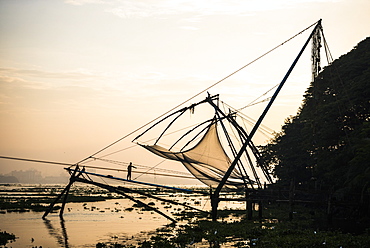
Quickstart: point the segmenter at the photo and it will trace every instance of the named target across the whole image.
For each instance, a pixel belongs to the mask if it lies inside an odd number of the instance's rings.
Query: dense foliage
[[[281,132],[277,133],[270,143],[262,148],[262,152],[266,160],[274,169],[274,173],[280,184],[287,185],[292,180],[298,185],[315,186],[333,192],[337,198],[345,198],[357,194],[357,198],[362,199],[370,194],[370,75],[370,37],[358,44],[352,51],[336,60],[324,69],[306,91],[303,103],[297,114],[288,118]]]

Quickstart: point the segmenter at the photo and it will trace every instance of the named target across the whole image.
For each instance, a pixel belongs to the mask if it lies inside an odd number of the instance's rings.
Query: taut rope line
[[[78,162],[77,164],[81,163],[87,160],[110,147],[126,138],[159,119],[176,109],[182,105],[186,103],[215,86],[232,76],[238,72],[262,58],[278,48],[296,37],[317,24],[319,22],[315,22],[315,23],[306,28],[288,39],[263,54],[237,70],[223,78],[215,83],[196,94],[188,99],[169,110],[161,115],[152,120],[129,133],[112,143],[101,149],[90,156]]]

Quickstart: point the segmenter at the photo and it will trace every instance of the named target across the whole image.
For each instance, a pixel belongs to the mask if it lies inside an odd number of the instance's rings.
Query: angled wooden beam
[[[177,221],[164,213],[160,211],[156,208],[152,207],[141,201],[132,197],[124,192],[123,190],[119,190],[118,188],[108,185],[92,181],[87,180],[82,178],[76,178],[76,181],[90,184],[109,190],[110,192],[114,192],[120,194],[133,201],[140,205],[142,205],[151,210],[161,215],[175,223],[177,222]]]
[[[46,219],[45,218],[52,210],[54,206],[61,198],[66,192],[67,194],[69,190],[74,181],[75,176],[78,170],[78,165],[77,165],[75,170],[72,172],[69,183],[68,184],[63,190],[49,206],[49,208],[47,209],[42,217],[42,219]]]
[[[222,179],[220,184],[218,185],[213,194],[214,195],[211,199],[211,203],[213,200],[212,206],[214,205],[217,207],[212,207],[213,211],[217,211],[218,202],[218,198],[221,190],[222,189],[238,161],[241,157],[249,143],[259,127],[267,113],[271,107],[274,101],[287,80],[298,61],[308,44],[311,39],[316,32],[317,29],[321,27],[321,19],[320,19],[312,32],[289,69],[273,95],[270,100],[263,112],[257,121],[243,145],[232,163]],[[212,213],[213,221],[217,221],[217,213]]]

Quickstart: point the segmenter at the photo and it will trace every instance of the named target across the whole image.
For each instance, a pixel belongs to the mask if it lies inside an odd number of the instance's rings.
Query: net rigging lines
[[[235,71],[229,74],[223,78],[201,91],[179,104],[157,117],[147,123],[132,131],[117,140],[106,146],[89,156],[76,163],[77,164],[79,164],[96,156],[97,155],[130,136],[134,134],[151,124],[170,113],[176,109],[200,95],[229,78],[235,74],[241,71],[252,64],[269,54],[277,49],[295,38],[311,28],[312,27],[318,24],[319,20],[301,31],[297,33],[288,39],[280,43],[260,56],[241,67]]]
[[[106,155],[97,157],[97,155],[101,153],[119,142],[137,132],[143,128],[158,120],[172,112],[174,110],[188,102],[213,87],[219,84],[232,76],[275,50],[288,42],[312,27],[313,26],[320,22],[316,22],[283,42],[279,44],[265,53],[233,72],[229,74],[225,77],[211,85],[205,89],[199,92],[185,101],[172,108],[163,114],[154,119],[146,124],[127,134],[109,145],[104,147],[91,155],[71,166],[82,165],[88,168],[86,164],[97,160],[104,161],[103,158],[104,158],[113,153]],[[260,100],[260,98],[266,95],[275,88],[278,86],[274,86],[274,87],[266,92],[246,106],[236,110],[228,106],[229,108],[238,113],[239,116],[242,117],[241,111],[247,107],[256,104],[266,101],[271,98]],[[257,122],[244,114],[243,122],[248,123],[253,126]],[[272,131],[266,127],[261,125],[261,130],[266,134]],[[152,169],[156,168],[158,166],[154,166],[146,171],[147,174]],[[113,164],[124,165],[124,163],[115,162]],[[132,147],[119,150],[122,151]],[[177,174],[174,171],[170,174]],[[104,169],[104,167],[99,167],[99,169]],[[188,108],[193,108],[193,105]],[[96,165],[94,169],[98,168]],[[92,168],[92,166],[89,167]]]
[[[69,189],[74,182],[81,182],[105,188],[112,192],[117,192],[136,202],[137,200],[127,194],[134,192],[128,188],[122,186],[116,187],[107,184],[104,180],[109,179],[157,187],[176,189],[175,187],[144,182],[136,181],[139,176],[132,180],[130,175],[125,179],[120,177],[92,172],[85,169],[120,171],[129,171],[124,169],[90,165],[94,161],[99,161],[125,167],[128,163],[105,158],[109,155],[97,156],[121,141],[151,124],[153,124],[134,139],[134,141],[157,125],[165,121],[170,122],[155,140],[154,144],[150,145],[138,144],[149,151],[163,158],[180,162],[185,166],[189,173],[183,173],[173,170],[158,168],[162,161],[151,167],[134,164],[144,171],[140,171],[141,175],[147,174],[191,179],[195,178],[211,188],[212,219],[217,219],[217,209],[220,198],[221,189],[230,187],[243,188],[246,192],[254,188],[255,184],[258,189],[262,189],[262,183],[252,160],[252,154],[258,162],[261,158],[256,147],[251,140],[260,127],[265,133],[271,133],[271,129],[261,124],[272,104],[276,98],[315,32],[320,32],[321,20],[320,20],[230,74],[149,122],[99,150],[91,155],[74,164],[62,163],[53,163],[70,166],[66,169],[70,174],[70,182],[60,196],[66,193],[61,211],[62,214]],[[304,32],[313,26],[315,27],[282,80],[280,84],[272,88],[243,108],[235,109],[220,101],[218,95],[208,95],[204,100],[178,110],[178,108],[203,93],[234,75]],[[195,125],[195,127],[188,130],[176,141],[169,147],[163,147],[157,144],[180,117],[187,111],[193,114],[195,108],[204,103],[212,107],[214,111],[211,118]],[[269,102],[257,121],[239,112],[247,107],[269,100]],[[257,166],[261,169],[267,181],[272,182],[269,171],[269,167],[262,163]],[[179,151],[173,151],[172,147],[185,137],[190,137],[190,141],[186,142]],[[237,116],[243,120],[243,126],[247,123],[254,127],[249,132],[236,121]],[[276,88],[272,97],[260,100],[265,95]],[[92,177],[100,178],[105,184],[94,181]],[[233,142],[233,137],[240,138],[238,142]],[[316,71],[320,68],[316,60]],[[223,131],[222,138],[218,128]],[[224,121],[229,124],[230,132]],[[149,171],[153,170],[161,171],[159,173]],[[177,190],[187,191],[189,190],[177,188]],[[42,161],[47,164],[54,162]],[[29,159],[28,161],[36,162],[38,161]],[[220,109],[220,102],[223,104]],[[228,151],[223,147],[228,147]],[[126,148],[119,151],[128,150]]]

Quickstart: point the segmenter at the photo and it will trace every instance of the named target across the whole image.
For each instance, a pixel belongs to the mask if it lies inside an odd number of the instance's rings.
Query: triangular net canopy
[[[205,184],[211,187],[216,187],[220,182],[231,164],[231,161],[222,146],[220,140],[217,130],[216,121],[210,125],[202,138],[194,147],[185,151],[173,152],[165,148],[158,145],[140,145],[155,154],[164,158],[179,161],[185,166],[192,175]],[[242,186],[243,184],[242,175],[235,169],[231,174],[226,183],[226,185]]]

